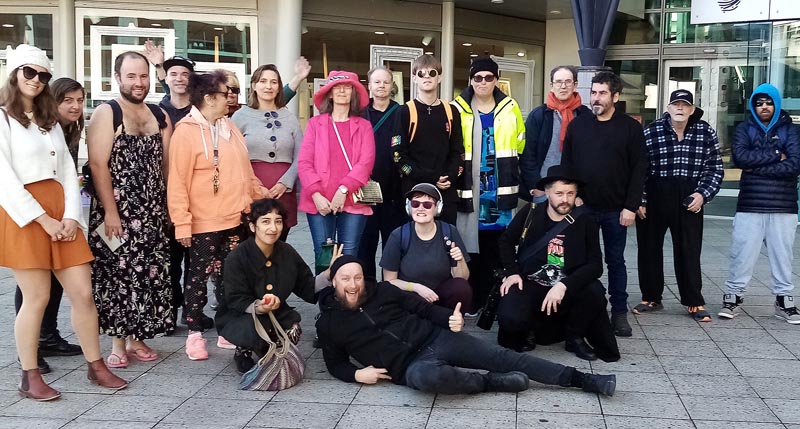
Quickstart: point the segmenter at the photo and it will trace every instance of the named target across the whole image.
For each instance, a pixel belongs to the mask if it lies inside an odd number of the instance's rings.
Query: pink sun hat
[[[334,70],[329,72],[328,78],[326,84],[321,87],[314,95],[313,99],[315,106],[319,109],[322,102],[333,88],[338,85],[347,84],[352,85],[358,95],[359,99],[360,109],[364,109],[369,104],[369,95],[365,87],[360,82],[357,74],[346,71],[338,71]]]

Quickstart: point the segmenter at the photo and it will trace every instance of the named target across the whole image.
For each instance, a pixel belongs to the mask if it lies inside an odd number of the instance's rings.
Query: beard
[[[570,213],[575,208],[574,203],[570,204],[571,203],[565,203],[559,204],[557,205],[551,202],[550,206],[554,211],[560,215],[566,215]]]
[[[343,289],[338,289],[338,287],[335,291],[335,296],[341,307],[346,310],[356,310],[360,308],[365,302],[367,298],[366,290],[363,288],[359,291],[356,302],[350,302],[346,294]]]
[[[139,104],[143,103],[149,91],[148,90],[144,91],[143,96],[140,98],[135,97],[132,93],[132,86],[128,86],[126,87],[120,86],[120,96],[126,100],[130,102],[135,104]]]

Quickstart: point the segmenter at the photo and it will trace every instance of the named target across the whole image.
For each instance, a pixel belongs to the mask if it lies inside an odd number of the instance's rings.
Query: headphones
[[[421,183],[416,185],[407,193],[408,197],[405,204],[406,212],[409,217],[413,218],[412,214],[411,199],[411,195],[414,193],[423,193],[428,195],[428,188],[432,188],[436,193],[438,197],[436,202],[435,211],[435,217],[438,217],[441,213],[443,209],[443,201],[442,196],[439,190],[434,185],[427,183]]]

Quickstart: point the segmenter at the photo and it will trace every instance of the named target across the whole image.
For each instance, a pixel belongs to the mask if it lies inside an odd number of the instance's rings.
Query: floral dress
[[[96,259],[92,264],[92,277],[95,302],[98,310],[100,331],[119,337],[125,337],[130,335],[139,340],[148,339],[174,329],[175,322],[172,310],[172,292],[169,274],[170,261],[168,234],[169,219],[167,207],[165,179],[162,172],[163,148],[161,133],[148,136],[126,135],[124,125],[121,133],[115,137],[109,162],[114,194],[124,234],[124,243],[115,251],[111,251],[99,234],[104,228],[98,228],[104,221],[105,212],[99,199],[94,198],[91,205],[89,229],[89,245]]]

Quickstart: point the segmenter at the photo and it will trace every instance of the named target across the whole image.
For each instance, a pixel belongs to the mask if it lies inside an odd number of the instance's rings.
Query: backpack
[[[408,108],[410,117],[408,134],[409,132],[409,142],[413,141],[416,131],[418,120],[418,114],[414,100],[410,100],[405,103]],[[446,114],[448,122],[448,136],[450,136],[452,132],[452,125],[453,117],[452,106],[448,103],[442,101]]]
[[[119,127],[123,124],[123,113],[121,107],[116,100],[113,99],[107,102],[112,109],[113,115],[113,127],[115,134]],[[163,129],[167,127],[166,116],[159,106],[147,103],[145,104],[150,110],[153,115],[157,120],[159,129]]]
[[[413,220],[401,226],[400,238],[401,240],[401,259],[406,255],[410,247],[411,235],[411,228],[413,225]],[[442,235],[446,244],[447,241],[451,241],[451,226],[448,222],[436,221],[437,227],[441,227]]]

